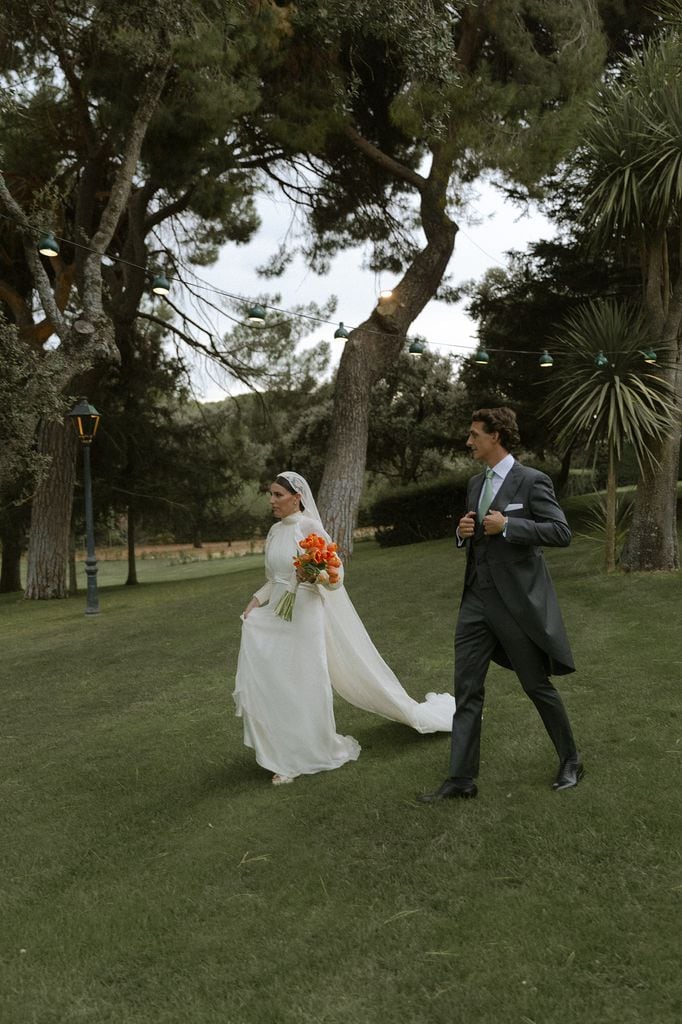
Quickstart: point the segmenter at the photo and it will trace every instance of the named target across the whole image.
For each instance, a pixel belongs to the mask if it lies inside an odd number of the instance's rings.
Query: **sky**
[[[222,249],[219,261],[212,267],[199,270],[202,279],[234,295],[243,296],[247,301],[265,293],[280,293],[280,307],[285,310],[299,304],[315,301],[321,304],[334,294],[338,301],[336,318],[350,328],[364,321],[371,311],[382,288],[390,288],[396,281],[386,274],[377,275],[362,267],[362,250],[351,250],[336,256],[328,274],[322,277],[313,273],[299,257],[279,279],[263,279],[257,273],[257,267],[265,263],[284,240],[291,225],[291,207],[282,196],[261,197],[257,204],[262,226],[247,246],[228,245]],[[501,196],[490,183],[482,182],[466,221],[461,220],[448,273],[454,285],[470,279],[480,279],[488,268],[505,264],[505,252],[512,249],[522,249],[530,242],[554,236],[554,227],[537,211],[524,212]],[[429,347],[442,353],[461,354],[476,348],[476,326],[464,310],[465,301],[455,305],[432,300],[413,323],[409,333],[425,337]],[[194,375],[195,396],[204,401],[217,401],[240,390],[234,383],[219,382],[214,373],[198,365]],[[343,341],[332,341],[335,327],[314,326],[304,344],[328,339],[332,347],[332,366],[339,362]]]

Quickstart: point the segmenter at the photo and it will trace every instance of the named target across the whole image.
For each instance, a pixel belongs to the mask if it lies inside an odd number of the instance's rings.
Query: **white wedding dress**
[[[274,613],[280,597],[295,584],[292,559],[299,553],[298,542],[312,532],[331,540],[319,520],[298,511],[272,526],[265,543],[266,584],[254,595],[261,605],[250,612],[243,623],[234,694],[237,715],[243,718],[245,744],[254,750],[258,765],[278,775],[290,777],[333,769],[358,758],[361,748],[354,738],[337,734],[334,717],[332,688],[356,706],[410,726],[421,732],[451,731],[455,704],[452,695],[429,693],[421,704],[410,697],[377,651],[345,591],[342,580],[334,585],[298,584],[292,621],[286,621]]]

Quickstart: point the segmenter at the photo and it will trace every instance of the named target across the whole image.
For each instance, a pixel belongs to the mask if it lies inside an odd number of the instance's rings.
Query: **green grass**
[[[674,1024],[682,1015],[677,954],[682,880],[679,861],[680,651],[678,620],[680,580],[668,575],[599,576],[600,547],[584,541],[549,553],[580,672],[560,682],[588,770],[578,790],[557,795],[549,789],[555,758],[533,709],[511,674],[494,668],[488,686],[479,800],[419,806],[413,794],[439,783],[446,773],[448,737],[424,737],[338,702],[336,724],[363,744],[359,762],[275,789],[244,747],[230,696],[239,636],[239,613],[261,576],[257,559],[202,563],[208,575],[101,589],[101,616],[86,620],[83,596],[63,602],[28,603],[11,596],[0,598],[3,722],[0,1019],[8,1024],[565,1024]],[[349,589],[377,644],[413,694],[451,687],[451,646],[463,565],[449,540],[398,549],[361,544],[349,572]]]

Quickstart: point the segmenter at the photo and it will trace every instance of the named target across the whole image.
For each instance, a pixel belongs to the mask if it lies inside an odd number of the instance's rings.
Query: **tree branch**
[[[48,319],[52,322],[53,328],[63,343],[67,339],[68,329],[59,309],[47,274],[35,248],[34,232],[24,211],[11,194],[8,188],[2,172],[0,170],[0,199],[7,210],[16,219],[23,229],[23,242],[27,262],[40,298],[43,309]]]
[[[18,327],[23,329],[33,327],[34,325],[30,310],[23,297],[7,282],[0,279],[0,300],[4,301],[11,311]]]
[[[344,133],[350,142],[374,163],[393,176],[412,185],[420,192],[426,187],[426,180],[422,175],[392,158],[366,139],[352,126],[348,125],[344,129]]]
[[[102,283],[100,269],[101,256],[106,250],[112,239],[122,213],[130,196],[134,174],[138,164],[142,146],[148,126],[158,104],[171,63],[167,59],[163,65],[156,65],[149,70],[140,101],[133,116],[123,151],[121,162],[116,173],[107,204],[102,213],[98,228],[90,240],[90,245],[96,251],[89,255],[85,262],[84,271],[83,295],[86,312],[97,317],[102,316]]]
[[[167,219],[186,210],[196,189],[196,183],[193,183],[182,196],[148,216],[145,221],[145,234]]]

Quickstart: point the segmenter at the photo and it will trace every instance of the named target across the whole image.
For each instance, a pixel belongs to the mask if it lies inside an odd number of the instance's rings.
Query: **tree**
[[[233,127],[258,97],[257,56],[277,40],[277,18],[255,18],[249,4],[217,5],[210,0],[168,0],[160,4],[40,0],[34,4],[6,3],[0,15],[0,74],[14,96],[3,112],[0,207],[13,224],[19,252],[3,252],[0,300],[25,344],[48,368],[66,407],[74,394],[95,389],[98,378],[119,361],[132,362],[141,335],[136,326],[141,317],[154,320],[173,338],[241,373],[239,361],[220,345],[220,334],[182,309],[179,324],[153,310],[145,298],[152,269],[186,276],[187,265],[209,261],[225,239],[246,240],[256,221],[250,198],[255,185],[247,154],[238,146]],[[38,444],[50,465],[33,498],[27,597],[64,596],[76,444],[61,422],[42,420],[38,427]],[[44,259],[35,252],[37,238],[44,227],[52,227],[63,240],[58,255]],[[42,345],[55,333],[59,347],[46,353]],[[101,263],[104,253],[117,258],[112,266]],[[171,248],[185,247],[182,257],[172,258]],[[40,317],[34,319],[35,292],[39,298]]]
[[[34,440],[35,422],[40,418],[49,420],[59,413],[59,399],[49,375],[36,357],[19,339],[17,329],[0,318],[0,451],[0,542],[2,546],[2,567],[0,573],[0,593],[21,590],[20,563],[28,522],[28,504],[31,495],[46,469],[45,458],[35,451]]]
[[[648,43],[641,52],[624,61],[618,76],[604,87],[587,129],[581,159],[585,222],[593,225],[592,239],[595,247],[630,243],[637,248],[642,282],[641,293],[651,332],[651,342],[661,361],[661,372],[676,396],[677,405],[665,434],[652,441],[652,459],[643,464],[634,503],[632,522],[620,564],[629,570],[679,569],[676,515],[682,393],[682,264],[679,258],[682,244],[682,68],[680,60],[682,4],[667,4],[675,23],[658,39]]]
[[[652,450],[668,433],[671,417],[675,415],[674,391],[661,370],[648,370],[643,356],[650,348],[650,326],[641,309],[611,301],[589,303],[566,318],[556,343],[559,360],[547,408],[559,431],[557,440],[567,446],[581,439],[588,449],[605,440],[608,453],[606,512],[606,570],[613,571],[617,563],[616,534],[618,467],[625,440],[629,440],[642,471],[652,462]]]
[[[338,374],[331,436],[319,502],[329,528],[347,553],[363,483],[372,390],[404,343],[410,324],[439,288],[453,250],[457,228],[455,213],[464,204],[466,187],[485,169],[494,169],[513,180],[530,183],[557,161],[570,145],[579,105],[592,87],[605,59],[605,45],[594,4],[586,1],[570,5],[544,0],[535,3],[515,2],[456,3],[371,0],[352,4],[339,0],[326,4],[326,18],[320,19],[315,4],[300,2],[291,15],[292,34],[288,44],[289,60],[301,73],[302,96],[295,111],[289,94],[278,112],[292,139],[311,156],[320,185],[306,190],[315,237],[321,241],[311,254],[322,261],[345,240],[371,239],[373,246],[372,265],[404,272],[388,299],[381,301],[347,341]]]

